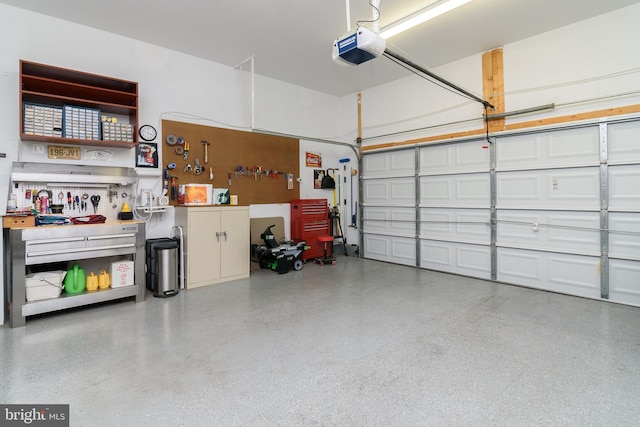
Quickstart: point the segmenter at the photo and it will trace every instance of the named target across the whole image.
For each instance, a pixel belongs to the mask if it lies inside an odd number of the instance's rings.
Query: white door
[[[245,208],[234,208],[230,207],[221,211],[220,215],[220,232],[223,233],[220,242],[220,276],[223,278],[243,275],[248,276],[250,268],[250,227],[249,210]]]
[[[220,237],[215,235],[219,232],[220,222],[220,212],[204,208],[202,209],[192,209],[189,213],[189,219],[188,230],[190,242],[187,256],[188,264],[188,272],[192,276],[188,278],[188,282],[194,287],[211,284],[216,280],[220,278],[221,267],[220,262],[220,252],[221,248]]]

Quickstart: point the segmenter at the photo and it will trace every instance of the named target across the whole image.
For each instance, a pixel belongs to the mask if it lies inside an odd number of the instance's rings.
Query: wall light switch
[[[33,146],[34,153],[37,154],[45,154],[45,146],[40,144],[37,144]]]

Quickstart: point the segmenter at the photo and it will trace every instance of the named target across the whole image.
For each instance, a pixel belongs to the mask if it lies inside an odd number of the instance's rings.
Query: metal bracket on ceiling
[[[250,124],[252,131],[255,127],[255,55],[253,55],[236,65],[233,69],[238,69],[241,71],[245,71],[242,67],[245,63],[250,62],[251,87],[251,124]]]

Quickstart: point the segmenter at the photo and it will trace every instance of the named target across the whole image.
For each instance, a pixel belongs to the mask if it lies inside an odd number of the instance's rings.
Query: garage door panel
[[[456,182],[456,199],[461,200],[471,200],[482,203],[489,203],[490,189],[489,174],[484,174],[482,175],[478,175],[470,176],[466,175],[457,179]]]
[[[413,150],[402,150],[400,151],[387,152],[381,153],[369,154],[363,157],[363,176],[367,178],[376,178],[398,176],[406,176],[415,174],[415,154]]]
[[[528,249],[545,250],[559,252],[569,252],[593,255],[600,255],[600,218],[598,212],[561,212],[539,211],[516,211],[502,210],[497,212],[497,245]]]
[[[610,280],[610,286],[609,299],[613,301],[640,306],[640,261],[616,260],[610,260],[609,274]]]
[[[599,196],[600,192],[599,183],[599,167],[585,168],[503,172],[497,174],[496,180],[497,192],[497,207],[503,209],[557,209],[570,210],[581,209],[599,210],[600,203]]]
[[[490,244],[490,211],[486,209],[431,209],[423,208],[421,211],[420,237],[426,239],[432,239],[471,243]]]
[[[508,202],[522,202],[526,201],[528,206],[532,204],[536,204],[541,198],[540,190],[541,186],[538,182],[540,178],[534,175],[519,174],[515,173],[511,173],[507,175],[500,175],[497,180],[498,186],[498,196],[501,201]]]
[[[597,165],[599,161],[599,127],[588,127],[559,131],[524,135],[502,138],[498,139],[496,147],[496,166],[498,170],[550,168],[585,165]]]
[[[367,258],[376,260],[392,262],[398,264],[415,265],[415,256],[416,250],[415,243],[415,239],[405,238],[394,236],[388,236],[369,234],[364,234],[363,239],[365,254]]]
[[[629,210],[640,211],[640,165],[625,165],[623,166],[613,166],[609,167],[609,208],[612,210]]]
[[[488,208],[490,204],[490,177],[488,173],[483,173],[479,174],[452,175],[436,176],[425,176],[420,178],[420,204],[425,207],[480,208]]]
[[[473,272],[483,273],[475,276],[477,277],[490,278],[490,263],[491,259],[490,251],[490,247],[486,246],[458,245],[456,248],[456,256],[458,264],[457,265],[465,271],[475,271]]]
[[[508,248],[498,248],[498,265],[497,280],[510,283],[558,292],[587,297],[600,298],[600,258],[578,255],[561,254]]]
[[[411,237],[415,236],[415,223],[416,219],[415,212],[415,208],[383,207],[363,207],[363,231],[366,232],[386,234],[404,234]]]
[[[489,279],[491,274],[490,269],[491,262],[490,247],[486,246],[449,242],[425,240],[421,240],[421,258],[420,267],[440,271],[460,274],[485,279]]]
[[[367,180],[363,181],[363,192],[366,204],[377,205],[408,205],[413,206],[415,203],[415,178],[391,178],[389,179],[381,179]]]
[[[609,234],[609,256],[613,257],[640,260],[640,213],[612,212],[609,216],[609,229],[611,230]]]
[[[608,126],[608,160],[609,164],[637,162],[640,163],[640,121],[612,124]]]
[[[482,141],[473,141],[456,144],[448,144],[421,148],[420,153],[420,175],[425,174],[429,175],[458,173],[481,172],[489,172],[489,150],[481,148],[487,143]]]

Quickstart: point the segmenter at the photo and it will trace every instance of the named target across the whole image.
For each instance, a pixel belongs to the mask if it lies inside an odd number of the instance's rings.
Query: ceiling
[[[406,76],[409,72],[384,57],[353,67],[338,66],[331,60],[332,42],[347,30],[345,0],[209,0],[110,0],[106,3],[81,0],[0,0],[4,3],[140,40],[231,66],[235,66],[254,55],[256,73],[308,88],[339,96],[358,92]],[[390,39],[387,44],[424,67],[431,68],[483,52],[538,34],[636,3],[640,0],[475,0],[453,11]],[[381,28],[434,2],[434,0],[380,0],[380,24]],[[355,29],[355,20],[371,20],[372,12],[367,0],[350,0],[351,26]],[[360,24],[371,29],[371,23]]]

